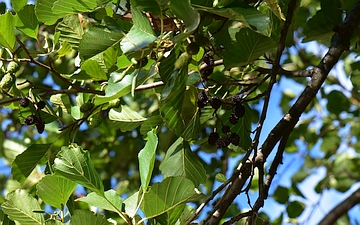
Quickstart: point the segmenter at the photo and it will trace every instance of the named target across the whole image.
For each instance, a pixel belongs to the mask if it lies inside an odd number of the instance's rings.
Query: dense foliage
[[[30,3],[26,0],[13,0],[11,6],[0,2],[0,98],[2,131],[0,135],[2,159],[11,167],[11,175],[1,176],[2,191],[0,217],[3,224],[107,224],[281,224],[286,222],[299,223],[312,219],[311,212],[304,216],[307,199],[299,186],[307,177],[321,169],[327,174],[316,185],[314,190],[320,195],[330,188],[344,193],[356,185],[360,178],[359,135],[360,65],[357,61],[360,18],[360,2],[355,0],[266,0],[260,1],[204,0],[39,0]],[[349,209],[360,202],[360,191],[356,190],[335,209],[322,218],[322,224],[330,224],[337,220],[346,225],[355,220],[348,215]],[[284,186],[272,183],[281,169],[283,174],[292,164],[282,165],[283,157],[300,157],[299,167],[292,176],[290,185]],[[266,214],[266,201],[268,197],[282,205],[284,211],[276,215]],[[274,120],[271,106],[275,94],[281,99],[279,106],[284,116]],[[340,59],[344,76],[328,74]],[[266,121],[273,121],[275,125],[269,133],[264,132]],[[274,87],[285,83],[290,86],[276,94]]]

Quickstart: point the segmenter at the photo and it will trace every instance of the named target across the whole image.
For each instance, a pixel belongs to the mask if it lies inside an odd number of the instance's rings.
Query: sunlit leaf
[[[37,200],[23,189],[18,189],[6,195],[5,202],[1,206],[5,214],[7,214],[10,219],[18,222],[24,225],[33,225],[37,224],[41,225],[44,224],[44,216],[40,213],[33,212],[37,210],[42,210]]]
[[[154,131],[154,130],[147,132],[147,141],[144,148],[140,151],[138,155],[139,161],[139,170],[140,174],[141,184],[143,191],[146,191],[151,179],[151,177],[154,167],[156,152],[158,141],[158,139]]]
[[[81,23],[78,18],[77,15],[70,15],[66,17],[59,23],[58,24],[56,28],[56,31],[60,32],[60,35],[59,40],[68,42],[74,49],[78,49],[79,45],[80,42],[84,33]]]
[[[120,196],[113,190],[109,190],[104,193],[104,196],[100,196],[93,192],[88,194],[86,197],[79,198],[75,201],[77,201],[85,202],[92,206],[99,207],[99,208],[111,211],[116,212],[122,211],[122,200]]]
[[[17,20],[16,27],[22,32],[32,38],[37,39],[38,34],[39,22],[35,14],[34,7],[34,5],[27,5],[21,9],[17,14],[18,19]]]
[[[74,144],[67,147],[65,146],[62,147],[54,161],[54,169],[56,174],[60,174],[66,178],[78,183],[101,195],[103,194],[104,190],[103,184],[98,172],[96,171],[90,158],[90,155],[88,151],[84,150],[80,147]]]
[[[154,184],[151,188],[150,191],[145,194],[144,199],[141,205],[141,209],[145,214],[147,218],[152,218],[172,209],[177,206],[185,202],[195,194],[194,186],[191,181],[183,177],[169,177],[159,183]]]
[[[14,48],[16,39],[15,40],[15,35],[14,31],[16,19],[15,18],[10,11],[7,11],[5,14],[1,15],[0,16],[0,45],[1,45],[7,48],[12,49]]]
[[[141,125],[142,122],[146,120],[147,119],[143,117],[135,111],[130,108],[129,106],[125,105],[121,105],[120,107],[111,109],[109,112],[109,119],[113,121],[113,127],[117,127],[119,129],[124,132],[132,130]]]
[[[77,184],[74,182],[61,176],[53,175],[46,175],[46,176],[42,178],[38,184],[36,185],[37,191],[37,195],[46,203],[56,208],[62,209],[66,204],[70,196],[75,190]]]

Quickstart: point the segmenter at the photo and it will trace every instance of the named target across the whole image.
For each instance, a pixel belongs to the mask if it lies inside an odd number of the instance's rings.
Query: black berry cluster
[[[199,108],[203,108],[207,105],[208,101],[208,96],[207,92],[203,91],[201,91],[198,95],[198,99],[197,103]]]
[[[39,110],[44,109],[46,105],[47,104],[43,101],[42,100],[36,103],[35,104],[28,99],[29,98],[23,97],[25,98],[21,98],[19,102],[20,106],[26,108],[27,106],[28,108],[31,102],[33,109],[34,107],[38,116],[34,115],[34,114],[27,116],[24,120],[24,124],[29,125],[35,125],[37,129],[39,134],[43,133],[45,126],[45,121],[40,115]]]
[[[213,109],[215,109],[215,110],[220,108],[222,104],[222,102],[220,98],[216,96],[215,96],[210,100],[210,104]]]
[[[30,102],[28,98],[24,97],[25,98],[21,98],[19,104],[20,102],[20,106],[25,108],[28,107]]]
[[[225,136],[221,137],[218,132],[211,132],[208,138],[208,142],[209,144],[217,147],[218,148],[223,148],[227,147],[230,143],[236,146],[238,146],[240,142],[240,138],[238,134],[234,133],[231,133],[230,128],[229,126],[223,125],[222,130]]]
[[[241,98],[237,95],[233,95],[231,100],[233,111],[230,115],[229,118],[229,122],[232,124],[237,124],[240,118],[244,117],[245,113],[245,108],[242,104],[241,102]]]
[[[203,62],[207,65],[209,66],[207,67],[201,71],[201,73],[202,77],[207,78],[209,76],[213,73],[214,67],[213,69],[214,61],[215,61],[213,56],[209,53],[205,53],[203,57]]]

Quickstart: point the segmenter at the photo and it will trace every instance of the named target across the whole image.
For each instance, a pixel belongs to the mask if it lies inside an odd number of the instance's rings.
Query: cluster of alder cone
[[[36,103],[35,104],[31,102],[35,108],[38,115],[37,117],[35,114],[33,114],[28,116],[24,119],[24,123],[27,125],[35,125],[39,134],[43,133],[45,126],[45,121],[42,117],[41,119],[40,113],[38,113],[41,109],[45,108],[45,104],[46,105],[44,101],[40,101]],[[28,98],[24,97],[25,98],[20,99],[20,106],[25,108],[30,106],[30,101]]]
[[[233,111],[228,118],[230,123],[234,125],[238,123],[239,119],[245,115],[245,108],[241,102],[241,98],[237,95],[232,96],[230,103],[224,101],[220,98],[216,96],[210,97],[209,93],[205,91],[201,91],[198,96],[198,100],[197,104],[200,109],[205,107],[208,103],[215,110],[214,114],[216,114],[219,108],[224,104],[230,105],[229,109]],[[240,138],[238,134],[231,132],[230,126],[222,124],[222,133],[226,136],[222,136],[215,130],[209,134],[208,141],[209,144],[217,147],[218,148],[223,148],[227,147],[230,143],[236,146],[238,146],[240,142]]]

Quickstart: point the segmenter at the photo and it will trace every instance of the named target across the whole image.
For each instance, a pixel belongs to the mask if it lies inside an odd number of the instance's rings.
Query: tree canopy
[[[203,224],[304,224],[310,220],[320,224],[351,224],[358,220],[348,211],[360,202],[360,189],[356,189],[360,178],[360,127],[359,123],[360,89],[359,39],[360,35],[360,1],[351,0],[131,0],[14,0],[0,5],[0,119],[2,126],[0,155],[5,166],[11,167],[11,173],[1,176],[0,221],[4,224],[85,224],[89,225],[114,224],[158,224],[162,225]],[[311,187],[319,197],[329,189],[350,195],[321,218],[314,220],[312,212],[305,212],[310,200],[299,186],[320,169],[326,174]],[[274,120],[272,106],[276,95],[280,101],[276,108],[283,114]],[[271,199],[284,210],[278,213],[272,212],[266,203]],[[284,173],[290,177],[290,185],[278,184]],[[320,207],[321,196],[310,211]],[[267,121],[273,122],[274,126],[266,129]],[[295,158],[295,162],[289,162],[288,157]]]

